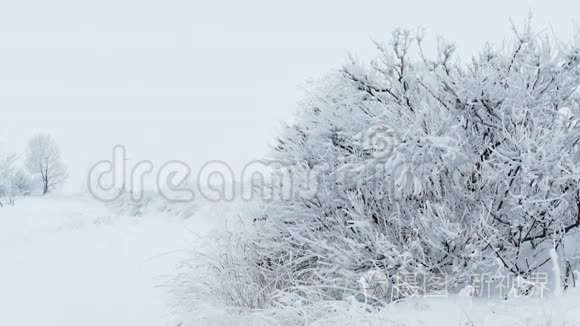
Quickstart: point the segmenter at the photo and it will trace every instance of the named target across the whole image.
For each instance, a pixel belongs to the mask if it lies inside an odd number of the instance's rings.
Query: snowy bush
[[[14,205],[14,196],[18,194],[13,183],[16,169],[14,166],[17,158],[15,154],[8,154],[4,156],[0,155],[0,207],[9,206]]]
[[[5,204],[12,205],[15,201],[15,197],[26,196],[30,194],[33,188],[31,176],[21,168],[17,167],[17,154],[12,153],[2,156],[0,154],[0,207]]]
[[[316,190],[270,201],[264,205],[263,214],[254,217],[254,231],[244,239],[245,259],[272,293],[283,292],[304,302],[327,300],[363,299],[359,280],[371,271],[382,271],[399,290],[395,293],[382,293],[373,300],[383,302],[422,292],[464,288],[473,273],[510,273],[524,279],[548,263],[550,248],[560,249],[566,236],[580,225],[579,163],[580,113],[577,92],[580,81],[580,44],[556,45],[547,38],[533,34],[528,25],[522,32],[514,29],[515,41],[501,50],[487,46],[469,64],[461,65],[454,57],[454,45],[440,40],[435,58],[424,56],[422,36],[401,29],[395,30],[389,43],[376,43],[378,55],[368,66],[353,58],[338,72],[332,73],[314,88],[303,104],[294,124],[286,128],[275,149],[274,160],[288,162],[284,167],[297,180],[308,180],[315,175]]]
[[[12,180],[14,173],[15,169],[14,165],[16,160],[16,154],[9,154],[7,155],[0,155],[0,197],[6,196],[12,194]]]
[[[197,203],[193,202],[169,200],[152,191],[144,191],[136,195],[129,191],[122,192],[120,196],[114,200],[106,203],[117,213],[122,215],[139,216],[150,214],[166,213],[170,215],[186,218],[190,217],[196,212],[198,207]]]
[[[23,196],[27,196],[32,192],[33,186],[33,181],[31,176],[27,172],[22,169],[17,169],[12,176],[11,181],[13,191],[18,195]]]

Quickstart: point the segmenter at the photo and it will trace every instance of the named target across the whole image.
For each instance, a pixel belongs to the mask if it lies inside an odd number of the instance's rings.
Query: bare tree
[[[42,195],[46,194],[52,190],[58,185],[65,181],[68,175],[67,170],[61,159],[60,151],[56,143],[49,134],[38,134],[29,141],[27,150],[26,151],[26,165],[32,175],[39,175],[41,179]]]

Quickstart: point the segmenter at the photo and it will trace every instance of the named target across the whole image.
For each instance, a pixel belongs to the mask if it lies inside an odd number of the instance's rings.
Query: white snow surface
[[[196,239],[209,228],[209,223],[195,218],[186,219],[160,214],[135,217],[115,215],[106,205],[83,196],[68,197],[27,198],[18,200],[15,206],[0,209],[0,325],[23,326],[64,326],[73,325],[118,326],[177,325],[170,309],[167,282],[175,273],[176,265],[188,256],[188,251],[195,247]]]
[[[289,311],[264,311],[241,313],[222,307],[208,307],[206,315],[190,316],[178,313],[171,303],[168,285],[177,272],[177,266],[191,255],[191,251],[199,248],[204,237],[225,223],[224,216],[236,216],[236,207],[203,206],[190,218],[177,217],[153,210],[140,216],[122,216],[108,206],[83,196],[52,197],[19,199],[15,206],[0,209],[0,325],[19,326],[84,326],[249,325],[285,325],[281,320],[289,321],[293,325],[352,325],[447,326],[451,325],[494,326],[514,325],[531,326],[580,325],[580,291],[573,289],[558,297],[536,298],[512,298],[508,300],[497,300],[454,297],[445,299],[416,299],[394,304],[379,313],[370,313],[347,303],[337,303],[335,308],[314,318],[303,312]]]

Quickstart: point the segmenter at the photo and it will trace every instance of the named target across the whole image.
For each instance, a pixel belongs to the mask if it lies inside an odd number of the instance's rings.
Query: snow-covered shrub
[[[12,153],[2,156],[0,154],[0,206],[7,203],[11,205],[14,204],[15,197],[30,195],[33,187],[32,178],[23,168],[18,168],[17,155]]]
[[[271,292],[283,292],[302,298],[300,302],[361,298],[359,280],[370,271],[383,271],[399,291],[374,299],[381,302],[427,291],[463,289],[473,273],[509,273],[525,278],[549,261],[548,249],[561,246],[564,237],[580,225],[579,161],[580,111],[577,93],[580,82],[580,44],[558,46],[526,27],[521,33],[514,29],[516,41],[502,49],[487,47],[468,64],[462,65],[454,59],[454,45],[440,40],[436,58],[425,57],[422,47],[422,36],[400,29],[394,32],[390,44],[377,43],[378,55],[368,66],[353,58],[338,72],[332,73],[314,88],[303,104],[294,124],[286,128],[274,151],[274,160],[288,163],[283,166],[295,179],[315,186],[315,191],[296,191],[291,198],[278,198],[265,203],[263,214],[254,217],[255,232],[247,236],[245,256],[266,284],[275,285]]]
[[[197,307],[198,309],[213,298],[230,307],[242,307],[252,309],[257,309],[267,306],[276,282],[265,278],[248,258],[248,254],[251,249],[235,233],[229,233],[212,240],[213,245],[209,251],[224,251],[214,255],[207,252],[196,252],[192,258],[181,268],[182,273],[177,278],[174,285],[175,290],[173,296],[181,307]]]
[[[32,178],[27,172],[22,169],[18,169],[13,173],[11,180],[12,188],[15,193],[20,196],[28,196],[32,191],[33,187],[33,183]]]
[[[121,192],[121,196],[112,201],[106,203],[119,214],[134,216],[140,216],[150,214],[166,213],[170,215],[186,218],[191,217],[197,210],[198,206],[195,202],[179,201],[172,201],[165,198],[154,191],[143,191],[137,194],[135,194],[130,191]]]
[[[16,195],[13,183],[13,179],[15,171],[16,154],[9,154],[4,156],[0,155],[0,207],[9,206],[14,205],[14,196]]]

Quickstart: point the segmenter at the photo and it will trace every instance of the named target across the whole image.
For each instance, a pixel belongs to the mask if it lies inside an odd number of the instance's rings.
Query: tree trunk
[[[48,180],[46,179],[44,180],[43,181],[43,195],[46,195],[47,194],[49,189],[48,188]]]

